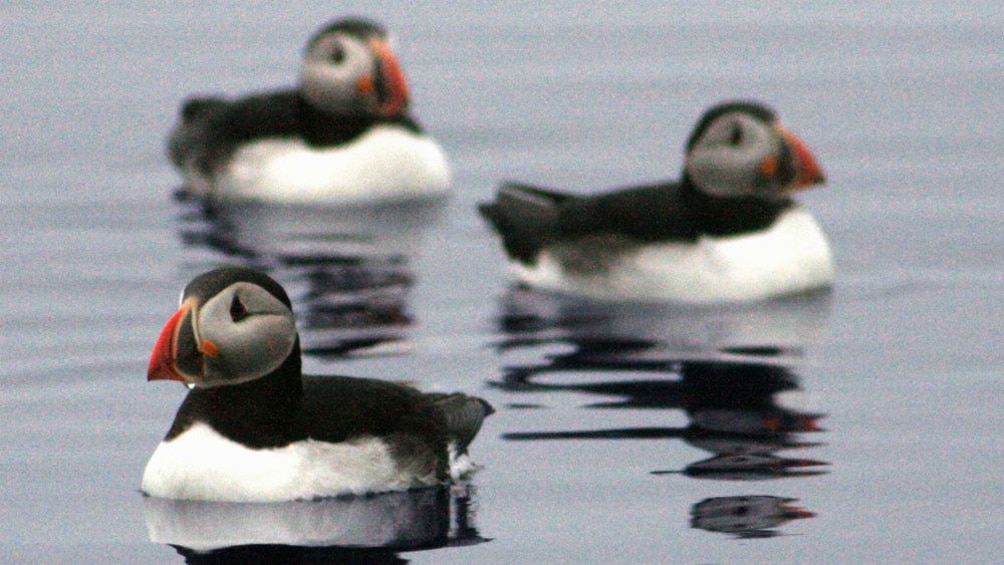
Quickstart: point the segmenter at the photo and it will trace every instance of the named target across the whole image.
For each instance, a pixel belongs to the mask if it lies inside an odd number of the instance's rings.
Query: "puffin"
[[[281,204],[331,205],[368,204],[443,196],[449,191],[450,171],[444,152],[409,113],[409,87],[384,28],[371,20],[345,17],[325,25],[307,41],[298,87],[257,93],[234,99],[214,96],[191,98],[184,102],[168,141],[168,157],[185,179],[181,195],[224,201],[248,201]]]
[[[774,110],[758,101],[737,100],[718,103],[703,113],[686,143],[683,171],[680,180],[616,189],[597,194],[581,195],[509,181],[499,187],[494,201],[478,204],[478,211],[500,237],[513,276],[522,285],[567,295],[614,301],[666,302],[693,305],[713,305],[760,301],[824,290],[832,285],[835,270],[827,237],[809,212],[795,203],[794,193],[825,182],[825,176],[808,146],[782,124]]]
[[[190,388],[168,432],[149,459],[142,476],[141,491],[148,496],[169,499],[250,503],[307,500],[441,486],[467,478],[477,469],[467,451],[486,417],[495,411],[486,400],[460,393],[424,393],[406,384],[370,378],[302,375],[299,339],[290,300],[281,285],[260,271],[229,265],[199,275],[184,288],[179,310],[169,319],[156,342],[148,367],[148,380],[178,380]]]

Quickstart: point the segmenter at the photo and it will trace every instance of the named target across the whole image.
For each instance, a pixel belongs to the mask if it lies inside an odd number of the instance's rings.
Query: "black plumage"
[[[191,160],[200,173],[210,175],[220,166],[226,163],[236,149],[249,142],[265,139],[296,139],[304,141],[308,146],[319,149],[342,145],[356,139],[378,124],[393,124],[415,133],[422,133],[421,127],[413,118],[405,114],[390,117],[362,114],[334,114],[315,107],[307,101],[299,90],[289,89],[255,94],[233,100],[222,98],[194,98],[185,102],[181,111],[182,122],[168,140],[168,153],[173,163],[180,168]]]
[[[787,209],[795,204],[789,197],[768,200],[752,197],[725,198],[712,196],[695,189],[686,176],[681,182],[669,182],[615,190],[596,195],[579,196],[517,183],[506,183],[500,189],[496,202],[479,204],[479,211],[500,235],[508,255],[526,264],[533,264],[541,249],[557,242],[580,240],[592,236],[621,236],[636,244],[659,242],[695,242],[701,235],[726,236],[766,229]]]

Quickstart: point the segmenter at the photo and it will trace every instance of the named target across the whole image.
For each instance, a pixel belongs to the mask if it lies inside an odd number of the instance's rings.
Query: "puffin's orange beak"
[[[200,381],[200,376],[192,371],[193,364],[200,371],[205,358],[215,358],[220,354],[218,345],[210,339],[202,339],[198,324],[199,302],[196,297],[189,297],[181,305],[178,311],[171,317],[162,330],[153,350],[148,369],[148,381],[159,380],[174,380],[188,384]]]
[[[172,316],[162,330],[153,350],[148,369],[148,381],[161,380],[173,380],[185,383],[185,379],[177,369],[175,360],[177,352],[176,343],[180,323],[190,310],[190,305],[184,303],[181,308]]]
[[[792,185],[792,190],[800,190],[825,182],[825,176],[812,153],[801,139],[793,133],[782,126],[778,126],[777,128],[782,137],[792,150],[795,156],[796,175]]]
[[[378,93],[380,110],[381,114],[386,117],[393,117],[403,112],[407,104],[409,93],[406,79],[397,59],[388,42],[374,38],[368,43],[380,62],[380,82],[382,87]],[[365,88],[361,84],[359,88]]]

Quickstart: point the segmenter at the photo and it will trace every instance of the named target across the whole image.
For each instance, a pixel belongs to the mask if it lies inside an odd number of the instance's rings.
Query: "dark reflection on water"
[[[818,431],[817,421],[824,415],[788,408],[775,402],[779,393],[800,391],[796,377],[787,368],[762,364],[719,361],[684,361],[664,369],[671,379],[553,385],[535,383],[533,378],[549,371],[654,371],[652,365],[625,363],[618,366],[607,361],[593,367],[584,359],[578,357],[574,363],[557,362],[554,366],[539,370],[523,367],[512,368],[498,387],[511,391],[571,391],[622,397],[621,401],[590,404],[594,408],[640,408],[683,409],[690,419],[690,425],[682,428],[658,427],[518,433],[504,434],[504,438],[514,440],[574,439],[680,439],[715,456],[693,463],[681,472],[696,477],[741,480],[818,474],[822,471],[804,469],[826,464],[822,462],[808,459],[788,459],[775,455],[778,451],[815,445],[797,439],[796,433]],[[667,471],[653,471],[659,475]]]
[[[685,427],[660,426],[512,432],[502,436],[511,441],[622,439],[681,440],[712,455],[678,470],[652,470],[653,475],[675,475],[712,480],[755,481],[822,475],[828,462],[780,454],[819,445],[802,439],[802,433],[822,431],[817,423],[825,414],[804,408],[804,394],[795,368],[805,347],[819,340],[829,309],[829,296],[804,297],[758,305],[716,309],[690,309],[638,304],[607,305],[568,299],[517,288],[505,297],[498,325],[506,337],[497,345],[501,352],[559,345],[565,349],[524,364],[505,366],[501,380],[491,384],[514,394],[532,392],[576,392],[607,397],[585,407],[594,410],[682,410],[689,420]],[[792,519],[813,517],[813,513],[790,505],[794,498],[752,494],[706,499],[692,505],[692,527],[734,533],[741,537],[768,537],[778,533],[773,528]],[[574,373],[590,374],[588,381]],[[631,379],[634,373],[646,376]]]
[[[329,208],[218,203],[190,200],[182,203],[181,238],[188,247],[206,249],[218,254],[223,261],[264,269],[287,288],[296,305],[304,353],[322,358],[336,358],[349,355],[397,354],[408,350],[409,330],[414,322],[407,303],[408,295],[415,281],[409,260],[422,250],[423,238],[429,227],[439,220],[444,202],[440,200],[425,200],[344,208]],[[198,270],[209,267],[199,264]]]
[[[173,546],[190,563],[223,563],[338,562],[393,563],[405,562],[398,553],[476,544],[488,541],[480,536],[473,520],[471,486],[456,486],[387,493],[377,495],[269,504],[243,504],[169,500],[147,497],[142,500],[150,541]]]
[[[762,495],[739,496],[708,498],[694,505],[692,509],[691,522],[692,527],[709,531],[732,534],[741,539],[774,537],[779,534],[776,528],[791,520],[815,517],[814,513],[793,505],[798,499]]]

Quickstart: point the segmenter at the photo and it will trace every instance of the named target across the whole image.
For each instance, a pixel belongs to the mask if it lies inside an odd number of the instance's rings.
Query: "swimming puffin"
[[[148,368],[148,380],[183,381],[190,389],[167,434],[150,459],[143,474],[141,490],[148,496],[175,499],[236,502],[276,502],[398,490],[443,484],[468,476],[474,469],[466,450],[493,408],[482,399],[458,393],[424,393],[406,385],[376,379],[302,375],[299,340],[289,298],[281,286],[263,272],[241,267],[223,267],[197,276],[184,289],[179,310],[168,321],[156,343]]]
[[[513,273],[518,280],[533,287],[603,300],[679,302],[686,304],[714,304],[755,301],[825,289],[832,284],[834,268],[828,241],[813,217],[793,200],[792,193],[825,182],[818,162],[802,140],[783,126],[773,109],[754,101],[730,101],[713,106],[701,117],[687,142],[681,180],[615,190],[595,195],[583,196],[516,183],[502,184],[494,202],[479,204],[479,211],[501,237]]]
[[[405,77],[383,27],[366,19],[351,18],[332,21],[313,35],[307,45],[297,88],[252,94],[243,98],[199,97],[186,100],[168,142],[168,157],[185,178],[183,193],[225,201],[256,201],[274,203],[343,205],[434,197],[446,194],[451,177],[443,150],[409,114],[409,91]]]

